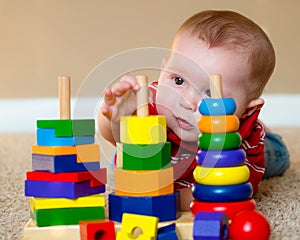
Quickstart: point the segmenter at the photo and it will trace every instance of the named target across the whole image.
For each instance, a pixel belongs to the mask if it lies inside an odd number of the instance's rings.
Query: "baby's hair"
[[[260,96],[271,75],[273,72],[275,65],[275,52],[271,42],[265,32],[254,22],[241,14],[232,11],[218,10],[201,11],[185,21],[179,29],[177,35],[184,31],[191,31],[192,35],[196,36],[207,44],[208,44],[209,48],[218,47],[223,47],[229,50],[237,51],[246,57],[250,67],[250,81],[245,83],[245,86],[248,92],[249,100]]]

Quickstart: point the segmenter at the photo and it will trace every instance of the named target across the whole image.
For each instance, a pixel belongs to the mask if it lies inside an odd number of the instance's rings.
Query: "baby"
[[[201,99],[210,97],[210,87],[208,74],[218,74],[222,75],[223,97],[234,98],[237,105],[236,114],[240,121],[240,127],[238,131],[242,138],[242,147],[247,155],[246,164],[250,171],[250,180],[255,194],[267,167],[268,177],[282,174],[289,166],[289,154],[280,136],[270,133],[266,134],[264,126],[258,120],[259,113],[264,104],[264,100],[260,96],[274,69],[275,63],[275,53],[269,38],[259,26],[249,19],[237,13],[230,11],[203,11],[186,20],[176,33],[169,55],[162,61],[162,67],[158,81],[150,84],[149,89],[151,98],[149,109],[151,115],[166,115],[168,140],[172,145],[172,162],[175,174],[175,189],[185,188],[185,193],[194,182],[193,175],[193,170],[196,166],[195,155],[197,151],[197,141],[200,134],[197,123],[200,116],[198,109]],[[140,88],[135,77],[126,75],[122,77],[120,81],[110,88],[106,89],[104,93],[104,103],[100,108],[98,120],[99,128],[104,138],[113,144],[119,141],[120,116],[134,114],[136,110],[136,93]],[[264,149],[265,141],[268,149]]]

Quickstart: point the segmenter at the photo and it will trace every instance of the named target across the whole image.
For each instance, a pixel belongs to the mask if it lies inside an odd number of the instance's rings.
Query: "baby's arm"
[[[180,193],[180,205],[181,205],[180,207],[181,211],[185,211],[186,212],[190,211],[190,205],[194,198],[192,194],[191,188],[181,188],[183,189],[179,189]]]
[[[116,142],[120,141],[120,116],[132,115],[136,110],[136,93],[140,88],[140,87],[135,77],[126,75],[121,78],[121,80],[110,88],[106,89],[104,93],[104,102],[101,106],[98,115],[98,126],[101,133],[103,137],[114,145],[116,145]]]

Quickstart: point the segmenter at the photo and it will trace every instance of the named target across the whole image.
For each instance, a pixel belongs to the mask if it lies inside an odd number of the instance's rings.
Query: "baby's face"
[[[245,58],[232,51],[227,50],[223,48],[208,48],[207,44],[195,37],[187,33],[182,33],[174,39],[171,53],[164,67],[161,72],[158,82],[159,82],[156,100],[158,114],[167,116],[167,126],[175,132],[182,140],[193,142],[197,140],[200,133],[197,125],[200,115],[198,111],[198,107],[202,99],[210,96],[209,74],[222,74],[223,97],[229,97],[234,98],[237,104],[237,109],[235,113],[240,118],[245,111],[247,106],[246,97],[246,91],[243,82],[249,80],[249,67]]]

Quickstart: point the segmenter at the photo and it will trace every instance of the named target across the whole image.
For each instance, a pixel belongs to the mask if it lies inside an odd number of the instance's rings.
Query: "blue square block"
[[[55,173],[68,172],[86,171],[89,170],[96,170],[100,169],[100,162],[93,162],[77,163],[77,158],[76,154],[70,155],[58,155],[56,156],[48,155],[32,154],[32,169],[35,171],[47,171]]]
[[[90,136],[82,136],[62,137],[56,137],[55,134],[55,129],[49,128],[38,128],[36,133],[37,135],[37,145],[40,146],[74,146],[84,144],[93,144],[94,142],[94,135]]]
[[[211,240],[228,239],[228,228],[229,224],[228,222],[228,218],[226,214],[222,212],[198,212],[195,217],[194,221],[193,230],[193,236],[194,240]]]
[[[159,196],[140,196],[136,197],[128,196],[118,196],[114,194],[109,194],[109,219],[114,221],[121,222],[123,213],[128,213],[152,216],[158,217],[160,222],[176,220],[180,215],[180,195],[178,191],[177,191],[172,194],[163,195]]]

